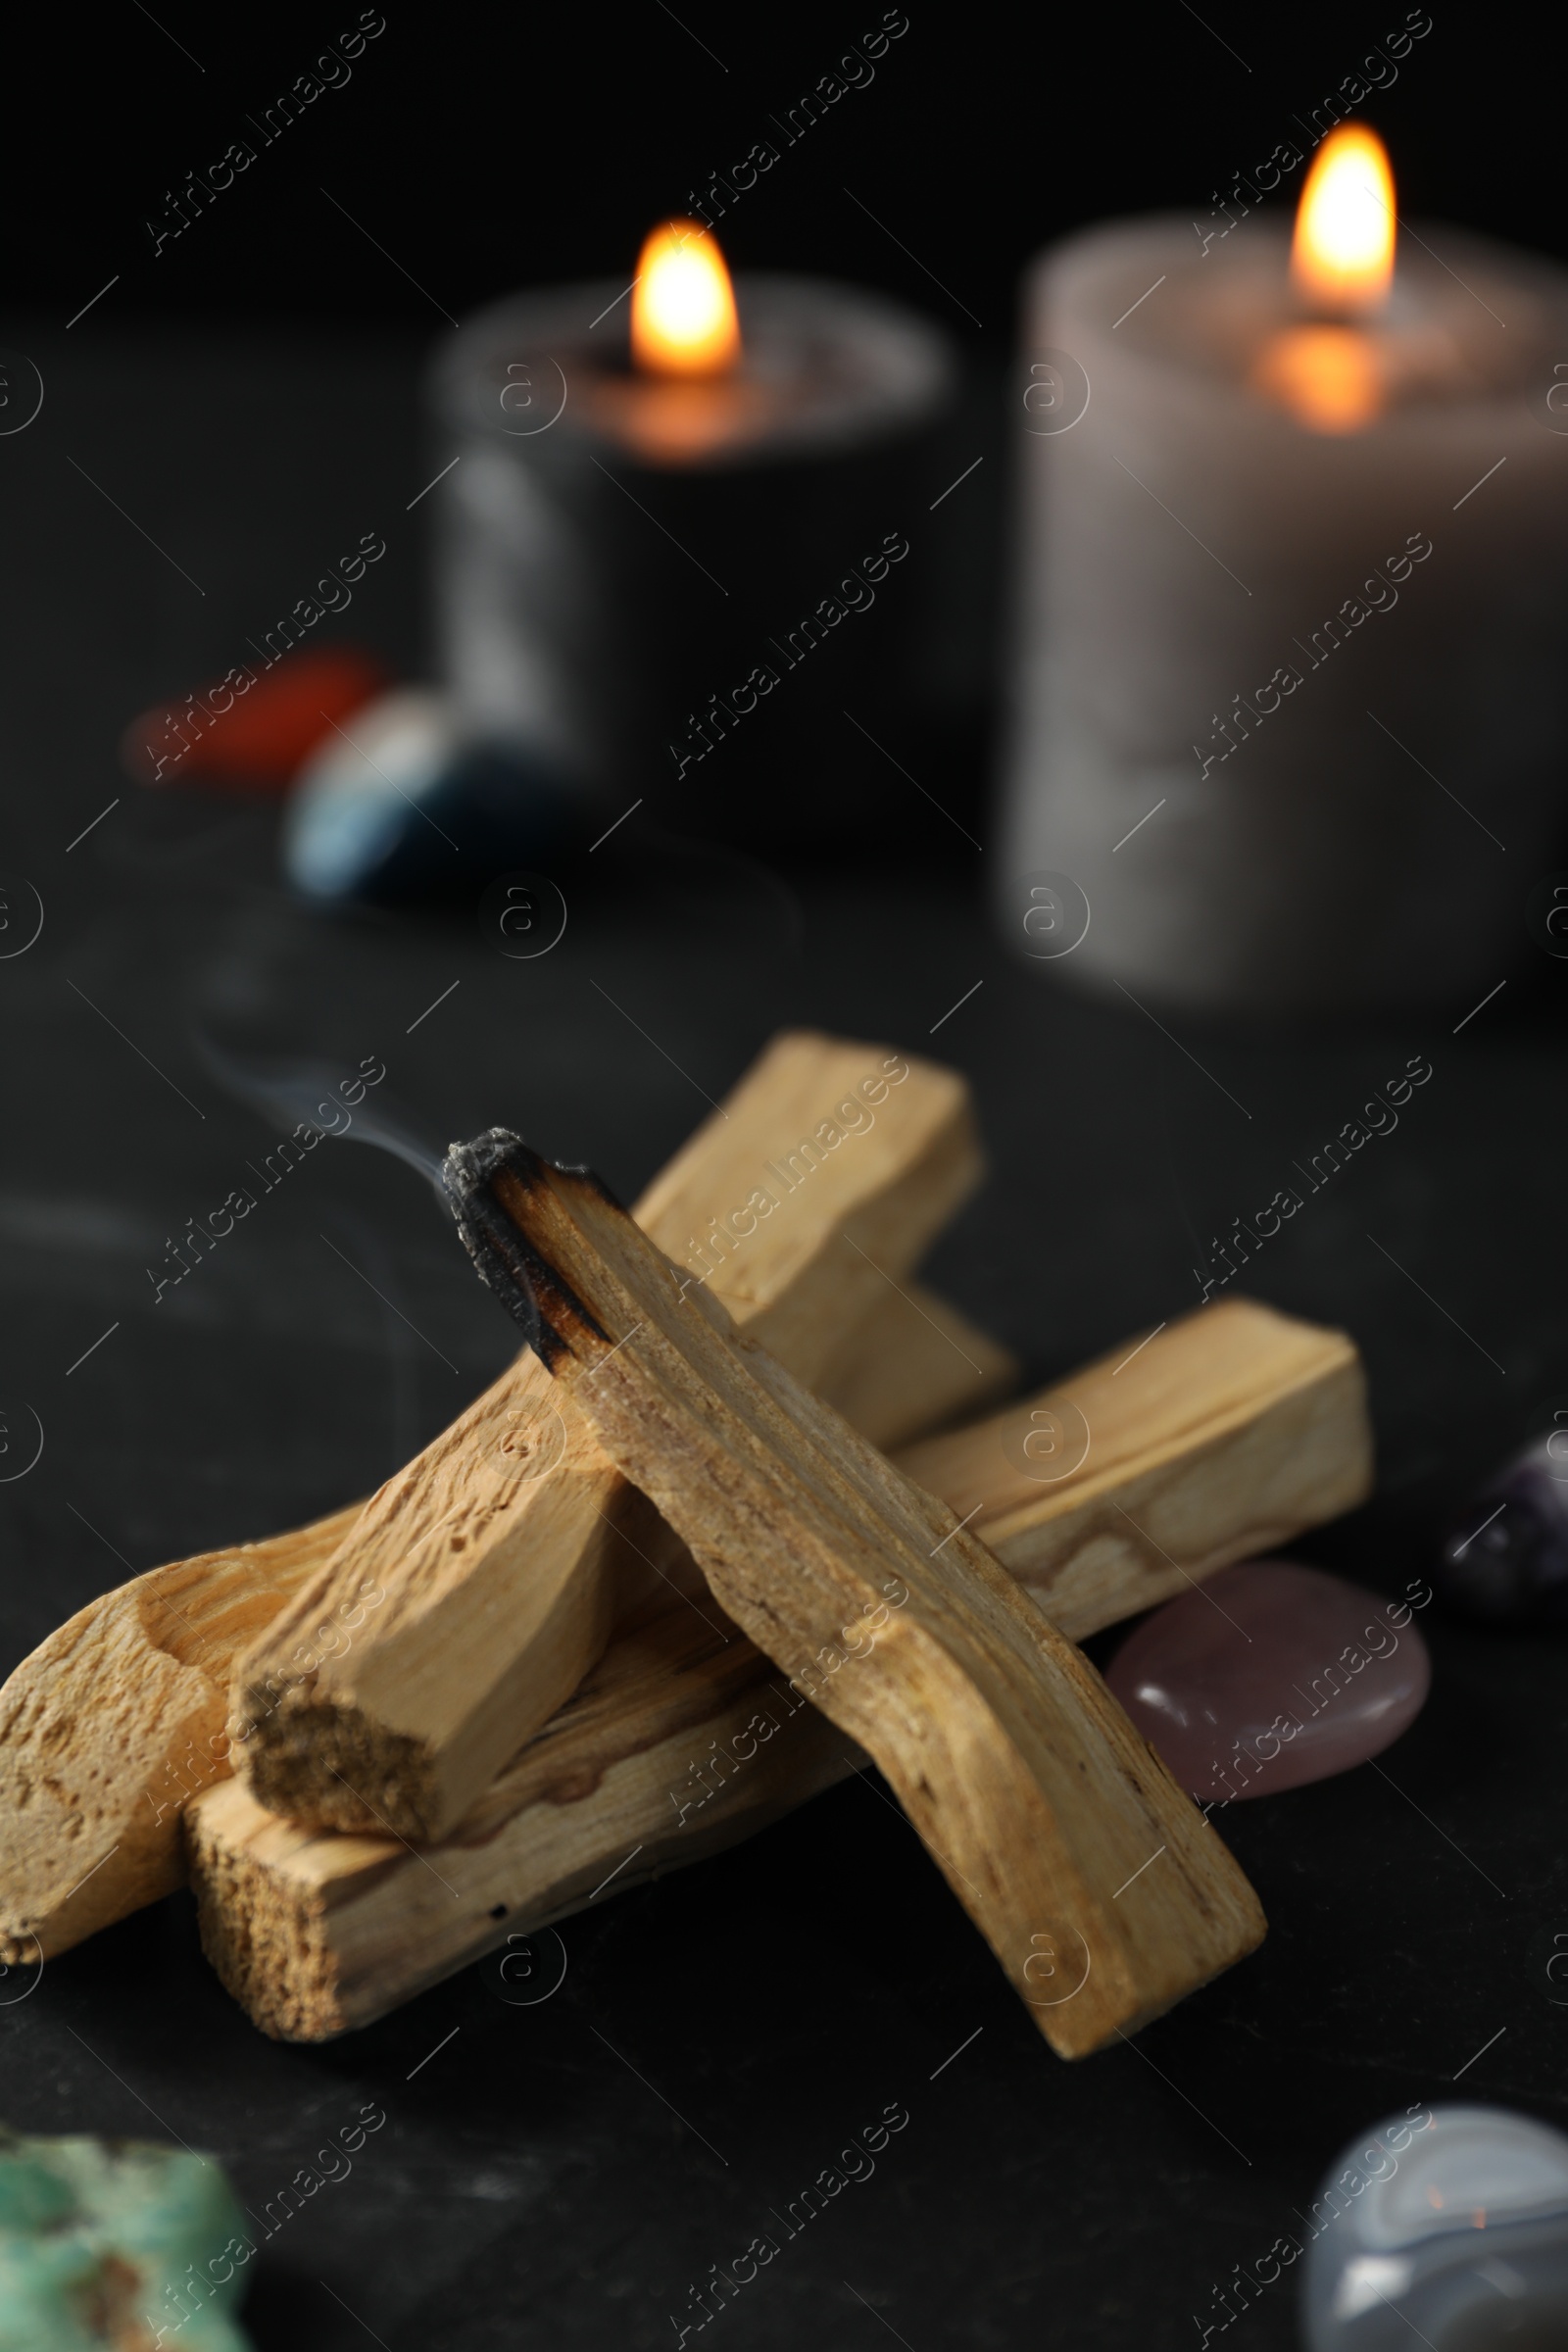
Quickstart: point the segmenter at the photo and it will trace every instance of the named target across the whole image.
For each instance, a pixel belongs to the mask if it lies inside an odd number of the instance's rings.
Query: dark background
[[[629,269],[643,226],[745,147],[875,14],[742,18],[634,11],[395,13],[354,71],[154,264],[142,222],[354,15],[210,20],[144,15],[32,18],[13,36],[0,334],[43,368],[45,412],[0,450],[0,855],[45,901],[38,945],[1,969],[0,1378],[45,1424],[43,1461],[0,1494],[1,1665],[128,1570],[304,1521],[387,1476],[508,1358],[514,1338],[407,1170],[335,1149],[156,1311],[145,1270],[268,1138],[201,1070],[192,1018],[277,1049],[387,1059],[391,1085],[447,1135],[505,1119],[633,1194],[780,1022],[807,1021],[943,1054],[970,1073],[998,1174],[938,1251],[932,1276],[1046,1377],[1194,1302],[1197,1253],[1418,1052],[1434,1080],[1250,1270],[1255,1294],[1354,1333],[1370,1368],[1382,1471],[1370,1509],[1297,1548],[1391,1592],[1429,1559],[1435,1523],[1568,1392],[1559,1198],[1567,1131],[1556,967],[1542,958],[1456,1038],[1451,1012],[1260,1036],[1153,1025],[1054,989],[994,943],[968,858],[924,808],[857,870],[776,873],[636,836],[540,964],[505,962],[465,915],[315,917],[281,892],[267,808],[139,799],[115,766],[116,734],[139,704],[228,665],[337,548],[380,527],[390,544],[347,629],[413,669],[426,631],[418,350],[444,319],[318,193],[322,184],[453,315],[511,284]],[[736,2346],[1162,2346],[1197,2342],[1215,2285],[1266,2253],[1350,2136],[1416,2099],[1474,2094],[1568,2123],[1563,2014],[1549,2005],[1543,1956],[1568,1918],[1557,1802],[1568,1709],[1560,1645],[1476,1632],[1429,1613],[1434,1699],[1383,1765],[1223,1817],[1272,1921],[1263,1952],[1127,2047],[1068,2069],[1053,2058],[910,1835],[856,1782],[730,1855],[565,1923],[566,1984],[539,2010],[509,2009],[473,1969],[368,2032],[318,2050],[264,2042],[205,1970],[181,1897],[62,1958],[0,2021],[3,2113],[21,2129],[146,2132],[216,2150],[257,2208],[368,2097],[389,2124],[259,2261],[249,2320],[261,2346],[664,2345],[686,2298],[890,2100],[911,2115],[882,2161],[714,2325]],[[720,227],[736,264],[829,270],[895,291],[1001,358],[1020,262],[1072,222],[1151,205],[1192,207],[1270,149],[1400,14],[1237,15],[926,15]],[[1559,51],[1527,19],[1440,12],[1377,108],[1408,207],[1561,250]],[[1295,2340],[1288,2283],[1238,2324],[1260,2352]],[[847,182],[954,293],[978,330],[841,193]]]
[[[623,272],[628,279],[643,230],[738,159],[883,11],[818,6],[759,10],[637,7],[398,9],[353,67],[353,79],[320,99],[155,262],[145,225],[192,169],[199,173],[270,103],[359,12],[277,7],[235,14],[182,10],[172,1],[155,24],[134,4],[78,21],[30,12],[15,32],[0,274],[7,301],[66,319],[118,270],[103,317],[358,323],[423,333],[505,288]],[[1400,4],[1262,10],[1170,2],[1155,9],[914,9],[866,87],[851,92],[736,205],[719,229],[733,268],[805,269],[890,290],[1004,349],[1020,264],[1071,226],[1119,213],[1185,209],[1207,223],[1214,193],[1261,160],[1407,16]],[[1551,252],[1564,250],[1568,214],[1558,160],[1561,37],[1535,12],[1441,6],[1367,115],[1390,145],[1403,213],[1448,219]],[[324,185],[393,259],[381,258],[320,193]],[[919,262],[910,261],[844,193],[847,184]]]

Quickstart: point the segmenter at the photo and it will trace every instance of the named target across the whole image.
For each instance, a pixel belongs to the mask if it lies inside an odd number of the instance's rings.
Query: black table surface
[[[138,796],[114,764],[117,730],[146,701],[224,670],[366,529],[389,547],[343,624],[408,673],[421,662],[428,462],[409,348],[107,335],[79,350],[20,326],[48,391],[38,421],[0,445],[5,749],[0,862],[43,901],[42,935],[0,968],[7,1123],[0,1180],[0,1383],[15,1430],[42,1421],[42,1459],[0,1491],[4,1668],[93,1593],[160,1561],[294,1525],[369,1490],[446,1422],[514,1352],[514,1337],[410,1171],[373,1152],[323,1149],[190,1280],[155,1305],[148,1270],[268,1146],[264,1125],[218,1090],[192,1049],[192,1023],[279,1050],[386,1060],[390,1085],[445,1135],[503,1121],[633,1195],[779,1024],[809,1023],[946,1056],[972,1079],[995,1174],[933,1255],[931,1278],[1047,1377],[1196,1303],[1199,1246],[1266,1199],[1412,1054],[1431,1058],[1432,1081],[1247,1269],[1252,1294],[1354,1334],[1370,1373],[1381,1466],[1373,1504],[1294,1548],[1391,1592],[1424,1565],[1434,1520],[1568,1392],[1554,1212],[1566,1132],[1556,966],[1524,971],[1456,1036],[1453,1008],[1290,1034],[1232,1035],[1078,997],[1006,954],[988,921],[978,858],[912,795],[906,828],[856,869],[788,876],[627,824],[617,865],[574,894],[562,945],[537,962],[509,962],[460,914],[316,916],[281,890],[267,808]],[[565,1922],[566,1980],[544,2005],[510,2007],[473,1967],[370,2029],[316,2048],[275,2045],[253,2030],[202,1961],[189,1897],[172,1897],[55,1962],[1,2016],[5,2119],[20,2129],[154,2135],[218,2153],[256,2211],[368,2099],[387,2124],[260,2252],[247,2320],[259,2346],[669,2345],[695,2314],[688,2293],[769,2231],[781,2252],[711,2326],[748,2346],[1166,2346],[1198,2341],[1219,2285],[1294,2231],[1327,2163],[1362,2128],[1418,2100],[1472,2096],[1567,2122],[1568,2019],[1551,2002],[1542,1954],[1568,1922],[1558,1786],[1568,1715],[1561,1644],[1446,1622],[1431,1608],[1432,1700],[1380,1764],[1219,1817],[1271,1920],[1261,1952],[1126,2045],[1071,2067],[1055,2060],[880,1786],[854,1779],[736,1850]],[[892,2102],[909,2116],[864,2178],[788,2240],[771,2219]],[[1258,2352],[1296,2340],[1290,2273],[1245,2318]]]

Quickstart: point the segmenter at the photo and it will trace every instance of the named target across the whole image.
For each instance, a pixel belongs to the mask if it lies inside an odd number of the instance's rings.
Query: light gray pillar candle
[[[1401,235],[1388,309],[1358,328],[1383,410],[1355,429],[1312,430],[1279,392],[1280,339],[1304,320],[1291,286],[1286,226],[1250,222],[1204,247],[1188,221],[1160,218],[1097,227],[1047,254],[1027,275],[1016,428],[1019,492],[1002,918],[1018,945],[1042,871],[1071,877],[1088,900],[1089,926],[1060,971],[1069,979],[1193,1011],[1261,1014],[1362,1005],[1469,1003],[1504,976],[1525,943],[1525,899],[1561,843],[1568,790],[1568,276],[1547,265],[1440,226]]]

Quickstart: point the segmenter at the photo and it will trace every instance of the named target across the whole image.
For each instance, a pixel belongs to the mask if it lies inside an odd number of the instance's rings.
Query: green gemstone
[[[250,2352],[235,2319],[253,2247],[242,2212],[216,2160],[151,2143],[87,2138],[28,2138],[0,2130],[0,2352]]]

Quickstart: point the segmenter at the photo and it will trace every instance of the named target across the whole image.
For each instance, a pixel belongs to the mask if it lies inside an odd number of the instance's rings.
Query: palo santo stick
[[[966,1081],[952,1069],[879,1047],[808,1032],[780,1033],[649,1187],[632,1212],[646,1234],[683,1269],[719,1293],[736,1321],[754,1332],[807,1383],[817,1388],[839,1361],[845,1334],[883,1304],[890,1279],[914,1265],[985,1172]]]
[[[530,1356],[513,1369],[374,1498],[345,1545],[239,1662],[233,1706],[247,1780],[258,1801],[300,1822],[429,1839],[449,1833],[516,1746],[566,1698],[601,1652],[629,1590],[659,1559],[660,1533],[571,1404]],[[689,1285],[709,1283],[807,1379],[819,1379],[970,1189],[981,1169],[964,1082],[952,1072],[874,1048],[801,1033],[780,1036],[647,1193],[635,1213],[655,1242],[686,1266]],[[340,1611],[369,1578],[385,1597],[362,1631],[345,1640]]]
[[[687,1543],[721,1606],[837,1726],[874,1755],[954,1888],[1060,2055],[1078,2056],[1150,2020],[1253,1948],[1265,1931],[1260,1907],[1240,1869],[1133,1729],[1079,1652],[1053,1629],[949,1509],[911,1484],[731,1320],[717,1299],[685,1284],[594,1176],[551,1167],[504,1129],[449,1153],[446,1174],[466,1245],[557,1381],[577,1398],[609,1454]],[[1045,2007],[1039,1991],[1043,1949],[1084,1971],[1070,1997]]]
[[[1366,1498],[1374,1468],[1364,1375],[1354,1346],[1345,1334],[1287,1317],[1257,1302],[1237,1298],[1200,1310],[1130,1348],[1126,1346],[982,1426],[914,1444],[899,1456],[906,1475],[949,1502],[1021,1581],[1056,1628],[1075,1639],[1162,1601],[1229,1561],[1268,1551],[1304,1527],[1335,1517]]]
[[[22,1662],[0,1692],[0,1819],[4,1824],[4,1891],[0,1901],[0,1958],[15,1966],[53,1955],[175,1887],[185,1880],[179,1815],[189,1797],[227,1773],[226,1685],[234,1656],[332,1554],[364,1506],[357,1503],[300,1531],[160,1567],[86,1605]]]
[[[455,1837],[421,1855],[389,1839],[304,1833],[269,1814],[233,1784],[201,1799],[188,1816],[204,1944],[225,1984],[268,2034],[316,2040],[369,2022],[506,1940],[743,1838],[848,1771],[858,1755],[814,1708],[803,1708],[748,1642],[721,1648],[693,1611],[676,1601],[663,1622],[613,1642],[591,1679],[496,1779]],[[898,1457],[929,1484],[944,1475],[955,1509],[1000,1525],[992,1544],[1005,1566],[1025,1581],[1069,1572],[1074,1635],[1081,1639],[1186,1583],[1361,1500],[1371,1478],[1363,1384],[1353,1348],[1344,1338],[1238,1298],[1213,1305],[1160,1332],[1130,1360],[1130,1342],[1027,1404]],[[1015,1435],[1067,1398],[1087,1400],[1094,1426],[1090,1458],[1059,1483],[1018,1498]],[[1173,1553],[1168,1563],[1121,1521],[1119,1504]]]

